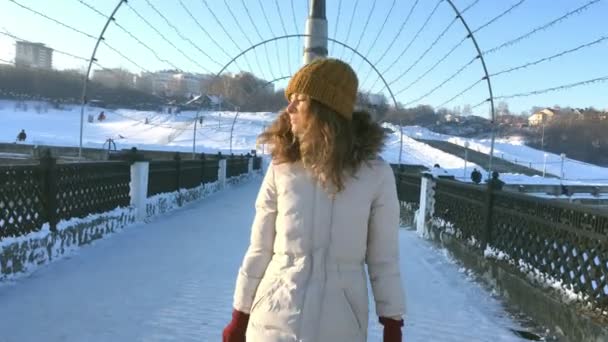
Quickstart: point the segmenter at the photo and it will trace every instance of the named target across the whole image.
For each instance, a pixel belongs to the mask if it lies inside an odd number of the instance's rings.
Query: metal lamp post
[[[543,169],[543,173],[542,175],[544,179],[546,172],[546,167],[548,154],[545,151],[544,156]]]
[[[542,126],[541,143],[541,150],[545,151],[544,150],[544,140],[545,130],[545,126],[544,113],[543,115]]]
[[[464,143],[465,150],[464,167],[464,172],[463,176],[466,180],[467,170],[468,152],[469,143],[470,142],[466,141]]]
[[[560,158],[561,156],[561,172],[560,183],[562,179],[563,181],[564,175],[564,160],[565,162],[566,155],[565,153],[561,153]]]
[[[326,7],[325,0],[310,0],[310,12],[306,22],[306,26],[305,31],[308,36],[305,39],[304,53],[303,60],[303,64],[307,64],[313,61],[314,59],[327,56],[328,52],[327,47],[327,30]]]

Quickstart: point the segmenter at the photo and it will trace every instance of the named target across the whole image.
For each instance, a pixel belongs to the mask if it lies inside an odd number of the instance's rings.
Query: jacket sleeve
[[[272,257],[275,237],[275,224],[277,212],[277,196],[274,178],[274,168],[271,162],[267,171],[258,194],[255,204],[256,212],[254,220],[252,225],[250,243],[238,273],[233,305],[235,309],[245,313],[250,312],[254,297],[258,286]]]
[[[384,163],[381,167],[382,179],[381,183],[378,187],[371,208],[368,230],[366,261],[375,302],[377,316],[386,317],[397,317],[405,315],[405,295],[402,287],[399,263],[399,240],[398,236],[399,220],[399,204],[397,195],[395,178],[391,168],[388,164]]]

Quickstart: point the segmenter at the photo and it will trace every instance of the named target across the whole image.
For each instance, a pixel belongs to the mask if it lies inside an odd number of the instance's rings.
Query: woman
[[[223,333],[223,342],[245,341],[252,342],[304,341],[311,342],[349,342],[366,340],[368,323],[368,295],[365,263],[369,273],[377,313],[384,328],[384,341],[401,341],[402,316],[405,312],[404,296],[400,278],[398,242],[398,225],[399,209],[394,176],[389,165],[377,156],[383,146],[384,132],[380,126],[372,122],[368,114],[354,111],[358,82],[356,74],[346,63],[333,59],[320,59],[302,67],[291,79],[285,92],[289,103],[286,111],[260,136],[259,141],[272,145],[272,162],[267,171],[256,201],[256,214],[252,227],[251,240],[237,278],[232,320]]]

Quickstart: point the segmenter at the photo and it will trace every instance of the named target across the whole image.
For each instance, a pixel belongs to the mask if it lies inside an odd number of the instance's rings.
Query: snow
[[[81,224],[91,223],[101,218],[110,217],[119,217],[124,215],[128,216],[132,216],[132,209],[128,207],[119,207],[107,212],[95,214],[90,214],[83,218],[74,218],[59,221],[56,226],[57,231],[62,231],[70,227]],[[7,237],[0,239],[0,249],[13,244],[20,244],[34,239],[38,239],[50,235],[50,226],[46,223],[44,223],[40,230],[25,235],[14,237]]]
[[[121,109],[111,110],[91,107],[84,110],[83,146],[101,149],[108,138],[114,139],[118,149],[134,147],[145,150],[192,151],[194,124],[197,113],[190,111],[174,114]],[[0,126],[0,142],[15,142],[15,136],[23,128],[28,135],[27,144],[38,144],[74,146],[79,145],[80,116],[81,106],[69,105],[63,110],[54,109],[41,104],[40,114],[35,110],[37,103],[29,101],[27,112],[17,108],[14,101],[0,100],[0,118],[4,124]],[[232,147],[235,154],[246,153],[256,148],[256,137],[276,118],[276,113],[247,113],[203,111],[197,114],[203,121],[203,125],[197,124],[196,151],[214,153],[218,152],[229,153],[231,132],[233,137]],[[468,139],[435,133],[419,126],[405,126],[401,163],[423,165],[431,169],[437,163],[450,174],[461,180],[468,181],[470,173],[475,166],[486,177],[486,170],[468,161],[466,171],[463,159],[431,147],[412,138],[446,141],[463,146],[467,141],[471,149],[489,154],[490,144],[489,139]],[[495,156],[542,171],[545,152],[526,147],[519,138],[497,139],[495,146]],[[565,184],[608,184],[608,169],[566,158],[564,164]],[[502,174],[500,178],[508,184],[560,184],[560,179],[516,174]],[[399,161],[399,128],[393,125],[384,124],[395,131],[389,136],[383,157],[394,164]],[[546,173],[557,175],[561,174],[561,156],[548,153]],[[97,116],[102,109],[108,118],[101,123],[96,120]],[[91,124],[86,120],[90,114],[95,120]]]
[[[192,203],[165,215],[156,217],[146,224],[136,223],[109,239],[105,239],[79,251],[78,255],[43,267],[30,277],[0,287],[0,329],[3,341],[91,341],[181,341],[218,341],[223,328],[230,318],[231,305],[237,271],[249,240],[249,230],[254,214],[254,202],[260,183],[259,179],[212,195],[204,200]],[[408,301],[408,311],[404,333],[405,341],[525,341],[510,331],[521,330],[519,324],[506,313],[497,299],[468,277],[464,277],[459,268],[444,250],[439,250],[429,242],[419,239],[415,232],[401,229],[399,237],[402,277]],[[371,303],[369,341],[381,341],[381,331]]]
[[[507,139],[496,139],[494,149],[494,156],[518,164],[535,169],[542,172],[545,165],[545,152],[526,146],[520,137],[512,137]],[[564,162],[564,184],[608,184],[608,168],[596,166],[565,157]],[[464,147],[467,141],[470,149],[486,154],[490,153],[491,139],[474,139],[451,136],[433,132],[425,128],[417,126],[405,126],[404,135],[418,139],[446,141]],[[538,176],[533,177],[522,175],[504,174],[500,177],[508,183],[527,184],[559,184],[559,179],[551,178],[545,178]],[[546,152],[546,172],[559,176],[561,172],[561,155]]]

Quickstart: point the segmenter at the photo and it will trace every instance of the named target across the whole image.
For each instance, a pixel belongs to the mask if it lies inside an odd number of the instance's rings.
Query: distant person
[[[470,179],[476,184],[478,184],[481,182],[482,178],[482,174],[475,168],[474,169],[471,173]]]
[[[100,121],[100,122],[105,120],[106,118],[104,111],[101,111],[98,117],[98,121]]]
[[[492,177],[489,182],[489,186],[493,188],[491,189],[498,190],[502,190],[504,183],[503,181],[499,179],[499,174],[497,171],[493,171],[492,173]]]
[[[25,132],[23,128],[20,133],[19,133],[17,137],[17,141],[25,141],[27,137],[26,133]]]

